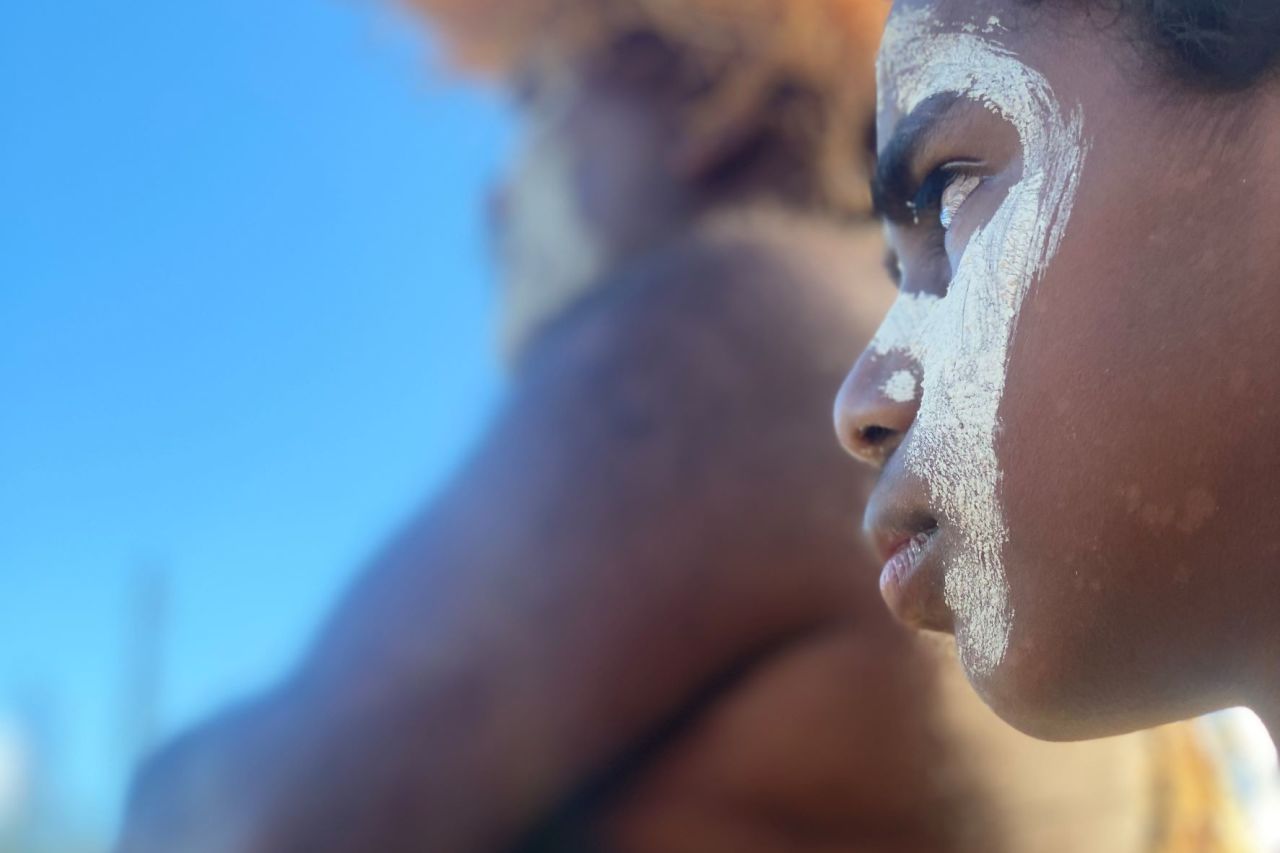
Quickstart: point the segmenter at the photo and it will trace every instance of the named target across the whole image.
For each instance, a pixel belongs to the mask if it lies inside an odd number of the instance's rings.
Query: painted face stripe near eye
[[[928,9],[896,13],[883,41],[879,70],[882,96],[889,93],[899,114],[908,115],[927,99],[949,93],[976,101],[1013,124],[1023,148],[1023,175],[988,222],[973,232],[944,299],[916,319],[918,326],[906,332],[886,322],[886,343],[906,340],[923,367],[923,393],[916,422],[902,451],[907,467],[929,483],[934,505],[956,534],[957,548],[945,580],[945,600],[955,615],[959,652],[971,673],[981,676],[994,670],[1006,656],[1014,615],[1002,556],[1009,537],[999,496],[1001,477],[995,443],[1010,349],[1022,303],[1056,251],[1066,227],[1088,147],[1080,107],[1064,112],[1045,78],[1000,45],[975,32],[942,33]]]
[[[883,357],[894,351],[899,351],[922,363],[924,342],[921,334],[930,311],[941,301],[938,296],[925,293],[903,293],[899,295],[882,323],[870,345],[871,352]]]

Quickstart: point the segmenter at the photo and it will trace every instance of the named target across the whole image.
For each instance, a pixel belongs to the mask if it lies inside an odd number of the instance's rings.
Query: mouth
[[[881,594],[892,613],[905,624],[923,630],[952,632],[952,618],[944,600],[944,578],[938,552],[939,527],[934,527],[900,539],[889,548],[880,577]]]
[[[868,506],[865,525],[883,562],[880,578],[880,591],[889,609],[900,622],[916,629],[954,633],[954,618],[945,601],[945,574],[946,528],[916,500],[908,498],[891,482],[882,481]]]
[[[881,586],[899,586],[910,581],[911,577],[918,571],[926,556],[933,539],[937,532],[937,527],[901,539],[889,547],[881,575]]]

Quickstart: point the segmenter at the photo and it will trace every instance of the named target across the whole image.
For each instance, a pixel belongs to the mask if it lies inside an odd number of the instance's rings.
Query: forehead
[[[914,85],[924,76],[935,82],[948,77],[936,70],[926,75],[909,73],[925,68],[948,47],[955,66],[950,76],[958,82],[982,73],[982,59],[999,54],[1020,59],[1028,44],[1024,24],[1026,6],[1005,0],[897,0],[882,43],[878,65],[878,98],[877,125],[881,144],[888,139],[900,118],[923,98],[937,92],[922,92]],[[970,60],[967,64],[962,56],[956,63],[956,41],[961,41]]]

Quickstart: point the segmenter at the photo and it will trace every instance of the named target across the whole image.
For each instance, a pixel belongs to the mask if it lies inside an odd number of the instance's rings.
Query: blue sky
[[[510,145],[511,121],[497,100],[433,75],[428,43],[405,18],[370,0],[42,1],[6,4],[0,14],[0,381],[0,716],[37,704],[47,709],[56,782],[77,819],[102,826],[113,820],[122,781],[122,729],[130,591],[141,570],[161,566],[171,579],[170,611],[164,648],[162,724],[172,730],[278,672],[299,650],[336,594],[384,534],[441,482],[475,438],[501,392],[501,379],[490,346],[491,285],[482,222],[483,193]]]

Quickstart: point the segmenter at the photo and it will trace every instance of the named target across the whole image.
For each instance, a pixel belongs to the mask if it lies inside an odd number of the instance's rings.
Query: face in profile
[[[898,303],[848,379],[837,407],[838,428],[848,449],[884,470],[865,522],[886,560],[881,589],[899,617],[922,628],[953,631],[969,678],[998,712],[1032,734],[1061,739],[1116,733],[1233,704],[1264,704],[1280,644],[1271,604],[1280,600],[1280,530],[1274,484],[1280,476],[1280,398],[1275,388],[1280,362],[1280,269],[1277,159],[1280,122],[1270,83],[1233,95],[1205,93],[1179,84],[1136,45],[1126,24],[1101,22],[1078,4],[906,0],[896,5],[881,52],[877,193],[900,278]]]

